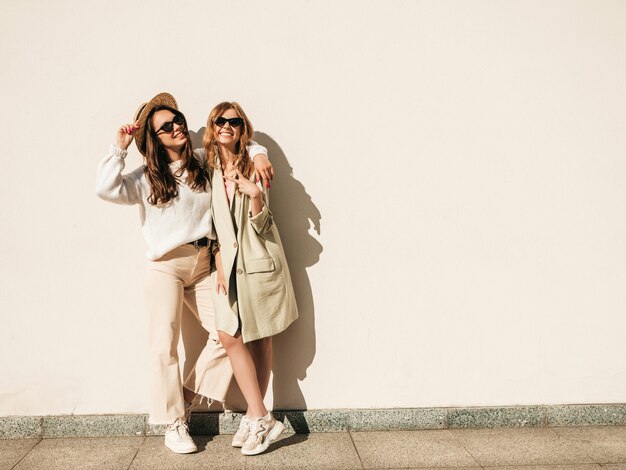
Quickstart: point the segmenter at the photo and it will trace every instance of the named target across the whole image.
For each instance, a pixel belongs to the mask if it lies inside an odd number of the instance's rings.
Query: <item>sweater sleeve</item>
[[[254,161],[254,157],[259,154],[267,156],[267,149],[263,146],[259,144],[252,140],[249,140],[249,143],[247,147],[249,155],[252,161]],[[206,150],[203,148],[198,148],[193,150],[200,161],[205,161],[207,157],[206,154]]]
[[[261,154],[267,157],[268,153],[266,148],[252,140],[249,141],[248,149],[248,153],[253,162],[254,161],[254,157],[259,154]]]
[[[125,165],[125,159],[127,155],[127,151],[111,145],[108,153],[98,165],[96,184],[96,193],[101,199],[119,204],[138,204],[141,200],[141,193],[137,179],[136,171],[128,175],[122,175]]]

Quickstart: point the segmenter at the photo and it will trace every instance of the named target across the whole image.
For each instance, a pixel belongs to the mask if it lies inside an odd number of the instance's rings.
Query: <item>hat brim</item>
[[[167,106],[179,110],[176,101],[172,95],[168,93],[160,93],[147,102],[140,105],[136,112],[135,111],[134,121],[138,128],[134,134],[136,145],[141,154],[145,156],[146,148],[146,135],[147,127],[146,122],[153,109],[158,106]]]

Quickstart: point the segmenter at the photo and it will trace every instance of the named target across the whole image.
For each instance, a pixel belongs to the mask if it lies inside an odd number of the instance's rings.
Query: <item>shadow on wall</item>
[[[288,330],[274,337],[273,378],[274,409],[291,410],[305,410],[308,406],[298,383],[306,378],[306,373],[314,358],[316,347],[314,305],[311,287],[306,268],[315,265],[319,260],[323,247],[309,232],[312,225],[317,234],[320,235],[321,214],[301,183],[294,178],[292,168],[280,146],[267,134],[256,132],[253,140],[266,147],[275,172],[275,177],[270,189],[270,207],[278,228],[284,248],[292,279],[299,311],[299,319],[290,326]],[[206,339],[206,335],[201,339],[197,329],[203,330],[192,314],[183,314],[182,334],[186,357],[183,374],[186,377],[199,354]],[[235,410],[245,409],[245,401],[234,380],[227,399],[228,406]],[[197,132],[189,131],[194,148],[201,148],[205,127],[201,127]]]
[[[203,142],[202,142],[206,127],[202,127],[196,132],[189,130],[189,135],[192,142],[192,147],[195,149],[199,149],[203,148]]]
[[[280,146],[267,134],[256,132],[253,139],[266,148],[275,171],[275,177],[270,189],[270,207],[278,228],[284,247],[296,296],[299,313],[299,319],[283,333],[274,337],[273,384],[274,408],[286,410],[303,410],[307,408],[306,401],[298,383],[305,379],[307,370],[314,358],[316,349],[314,302],[310,282],[306,269],[316,264],[319,260],[323,247],[309,232],[312,224],[316,234],[320,234],[321,214],[302,184],[293,175],[293,170]]]

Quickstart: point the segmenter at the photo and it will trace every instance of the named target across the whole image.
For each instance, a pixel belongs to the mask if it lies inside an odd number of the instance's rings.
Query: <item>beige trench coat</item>
[[[222,171],[218,168],[213,171],[212,184],[213,193],[212,202],[213,222],[217,233],[224,270],[224,275],[229,285],[228,294],[218,293],[213,288],[213,295],[216,312],[216,328],[232,336],[237,332],[241,319],[241,333],[244,342],[248,342],[277,334],[285,330],[298,316],[296,301],[289,270],[280,238],[268,205],[267,190],[263,191],[263,207],[261,212],[252,218],[249,214],[250,198],[236,193],[231,207],[227,199]],[[217,276],[215,271],[212,275],[213,287]],[[254,173],[250,179],[254,181]]]

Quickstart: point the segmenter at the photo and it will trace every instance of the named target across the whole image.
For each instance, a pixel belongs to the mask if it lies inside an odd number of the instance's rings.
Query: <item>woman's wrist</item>
[[[263,200],[262,195],[260,190],[258,190],[258,196],[251,197],[250,204],[249,209],[250,207],[250,216],[254,217],[255,216],[261,212],[263,208]]]
[[[122,148],[117,144],[112,144],[110,148],[113,155],[114,155],[122,159],[125,159],[128,153],[126,149]]]

